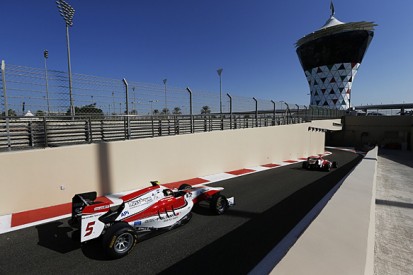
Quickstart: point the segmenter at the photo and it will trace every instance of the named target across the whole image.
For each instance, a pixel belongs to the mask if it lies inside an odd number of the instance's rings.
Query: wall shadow
[[[379,157],[381,157],[398,163],[402,165],[409,166],[407,167],[413,168],[413,152],[409,151],[396,150],[386,149],[379,149],[378,153]]]
[[[97,190],[99,195],[105,195],[113,193],[113,190],[111,170],[112,169],[111,164],[109,145],[107,142],[103,142],[98,144],[98,151],[97,149],[98,157],[98,161],[99,179],[98,177],[99,183],[99,190]]]

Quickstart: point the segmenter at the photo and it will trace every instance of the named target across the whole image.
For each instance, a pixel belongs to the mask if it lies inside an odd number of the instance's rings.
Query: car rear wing
[[[97,192],[93,191],[94,192],[89,192],[85,193],[77,194],[72,198],[72,216],[70,221],[72,226],[75,227],[80,225],[80,222],[82,214],[82,210],[87,206],[94,204],[94,200],[95,201],[97,196]]]

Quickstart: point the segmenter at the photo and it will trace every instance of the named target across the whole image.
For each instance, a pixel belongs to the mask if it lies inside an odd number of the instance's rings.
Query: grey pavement
[[[399,151],[379,149],[378,165],[376,183],[376,210],[375,255],[374,274],[379,275],[392,274],[413,274],[413,153]]]

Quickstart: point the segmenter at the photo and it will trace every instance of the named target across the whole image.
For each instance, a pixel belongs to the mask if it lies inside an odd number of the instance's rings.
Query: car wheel
[[[329,172],[331,169],[331,165],[330,164],[326,164],[324,168],[325,170],[325,171]]]
[[[104,250],[108,257],[115,259],[120,258],[128,254],[133,248],[137,242],[137,238],[135,230],[130,226],[126,223],[120,222],[122,223],[116,223],[111,226],[106,232],[103,237],[102,243]]]
[[[337,161],[333,161],[332,164],[332,168],[338,168],[338,162]]]
[[[179,186],[178,190],[180,191],[187,190],[192,188],[192,186],[188,184],[183,184]]]
[[[220,215],[224,213],[228,208],[229,207],[228,202],[225,196],[221,195],[218,194],[213,197],[210,203],[210,207],[212,211],[216,214]]]

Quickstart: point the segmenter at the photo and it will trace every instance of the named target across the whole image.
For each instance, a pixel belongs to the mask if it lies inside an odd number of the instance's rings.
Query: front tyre
[[[136,245],[137,239],[136,233],[134,229],[126,223],[121,222],[114,224],[108,229],[104,235],[102,240],[103,248],[107,256],[112,259],[117,259],[122,257],[128,254],[133,248]]]
[[[212,199],[210,203],[210,207],[213,212],[218,215],[225,213],[229,206],[227,199],[224,195],[215,195]]]

